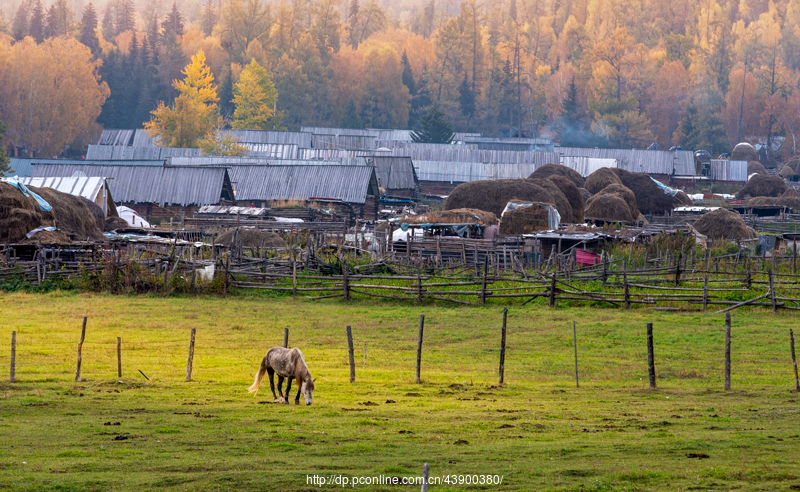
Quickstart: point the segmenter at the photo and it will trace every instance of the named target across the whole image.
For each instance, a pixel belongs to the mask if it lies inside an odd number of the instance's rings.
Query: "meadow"
[[[0,490],[89,491],[215,491],[420,490],[420,485],[321,485],[311,477],[417,477],[428,462],[431,477],[451,477],[451,483],[431,486],[430,490],[650,491],[669,490],[788,490],[800,488],[800,396],[795,391],[788,330],[797,326],[796,315],[755,308],[732,313],[732,391],[723,390],[724,315],[583,307],[512,306],[508,312],[504,385],[497,384],[503,307],[458,307],[369,301],[305,300],[251,296],[122,296],[56,291],[43,294],[0,294]],[[255,397],[246,391],[267,348],[282,344],[284,328],[289,327],[289,346],[300,347],[317,382],[313,406],[273,404],[268,381]],[[645,324],[653,322],[657,389],[648,388]],[[419,315],[425,315],[421,384],[414,384]],[[190,328],[197,329],[192,381],[184,382]],[[74,381],[82,317],[88,316],[80,382]],[[351,325],[355,345],[356,383],[350,383],[346,330]],[[466,474],[500,476],[501,484],[453,484]],[[16,382],[8,383],[11,332],[16,331]],[[577,328],[580,386],[576,388],[572,322]],[[123,377],[117,377],[116,340],[121,336]]]

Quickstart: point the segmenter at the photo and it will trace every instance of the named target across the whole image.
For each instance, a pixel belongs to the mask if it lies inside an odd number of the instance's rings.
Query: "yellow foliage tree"
[[[26,38],[12,46],[0,37],[0,119],[8,124],[7,141],[13,146],[23,148],[29,156],[49,155],[58,155],[81,134],[86,132],[95,121],[109,93],[108,85],[101,81],[98,72],[101,61],[94,61],[90,49],[74,39],[62,37],[48,39],[38,46],[32,38]]]
[[[168,108],[162,101],[157,108],[151,112],[151,120],[145,123],[145,128],[161,147],[197,147],[199,140],[210,135],[218,122],[218,113],[216,103],[219,99],[216,92],[213,75],[205,62],[204,52],[199,50],[182,72],[186,77],[182,80],[174,80],[173,85],[180,93],[175,99],[173,105]]]
[[[278,98],[278,93],[266,70],[253,59],[249,65],[243,70],[233,89],[234,97],[233,101],[236,107],[231,124],[233,128],[242,129],[281,130],[282,113],[275,110],[275,105]]]

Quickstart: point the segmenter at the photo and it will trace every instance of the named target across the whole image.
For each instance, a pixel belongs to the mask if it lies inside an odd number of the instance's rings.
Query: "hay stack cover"
[[[758,153],[754,147],[748,143],[744,142],[736,145],[733,150],[731,155],[731,159],[734,160],[759,161],[759,157]]]
[[[551,205],[547,204],[533,203],[530,207],[518,208],[504,213],[500,222],[499,232],[502,234],[525,234],[549,229],[549,212],[546,207]],[[510,203],[522,203],[517,200]]]
[[[753,174],[757,174],[768,175],[766,168],[759,162],[757,160],[753,161],[748,161],[748,167],[747,172],[748,176]]]
[[[285,241],[276,233],[269,231],[262,231],[254,229],[239,228],[239,243],[244,247],[255,247],[278,248],[286,247]],[[231,247],[235,237],[236,229],[232,229],[227,231],[219,236],[216,241],[218,244],[222,244],[226,246]]]
[[[494,213],[497,217],[501,215],[508,202],[515,199],[525,202],[535,202],[551,204],[556,207],[565,222],[572,216],[572,211],[568,201],[552,181],[537,179],[503,179],[499,180],[486,180],[469,182],[458,185],[448,197],[444,205],[444,210],[467,208],[483,210]],[[550,191],[552,189],[558,191],[558,197],[553,197]]]
[[[722,208],[706,214],[694,223],[694,228],[702,234],[714,239],[740,240],[756,238],[757,235],[754,230],[746,225],[744,221],[738,213]]]
[[[594,194],[611,184],[623,184],[622,181],[614,171],[610,168],[601,168],[588,176],[585,181],[584,186],[585,189]]]
[[[756,174],[735,194],[736,198],[740,200],[750,197],[779,197],[789,189],[783,178],[776,176],[768,176],[760,174]]]
[[[550,175],[547,179],[555,184],[564,195],[572,208],[573,218],[572,223],[583,223],[584,215],[585,202],[579,188],[569,179],[559,175]]]
[[[576,171],[566,166],[559,164],[554,164],[548,163],[535,170],[528,178],[533,178],[546,179],[553,175],[565,177],[574,183],[576,187],[580,187],[584,186],[584,178]]]

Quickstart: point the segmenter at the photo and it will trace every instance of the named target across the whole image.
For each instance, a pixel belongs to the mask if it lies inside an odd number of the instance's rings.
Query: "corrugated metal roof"
[[[283,159],[297,159],[298,147],[296,144],[253,143],[245,143],[241,145],[251,150],[248,155],[256,157],[261,157]]]
[[[455,163],[465,163],[469,162],[480,163],[519,164],[536,164],[559,163],[559,155],[555,153],[483,150],[462,149],[457,146],[442,146],[441,148],[431,149],[412,147],[392,150],[392,154],[396,156],[407,156],[412,158],[416,165],[416,161],[447,161]]]
[[[529,177],[541,164],[535,163],[494,163],[466,162],[438,161],[414,160],[414,165],[419,181],[467,182],[481,180],[506,179],[520,179]]]
[[[87,160],[157,160],[172,156],[184,156],[201,155],[200,149],[192,148],[173,148],[121,146],[95,145],[89,145],[87,152]]]
[[[231,136],[241,143],[245,144],[249,143],[256,144],[291,144],[296,145],[301,148],[311,148],[312,134],[308,132],[295,132],[252,130],[225,129],[218,132],[222,136]]]
[[[61,192],[77,196],[81,196],[95,202],[102,189],[106,180],[103,177],[91,176],[89,177],[32,177],[22,178],[21,181],[27,186],[51,188]]]
[[[374,135],[337,135],[315,134],[312,140],[312,147],[322,149],[366,150],[372,150],[376,148],[375,144],[376,138]]]
[[[689,151],[668,151],[625,149],[611,149],[568,147],[556,147],[555,151],[561,155],[617,159],[619,163],[618,167],[625,170],[636,173],[691,176],[697,174],[693,153]]]
[[[366,158],[366,162],[374,167],[379,184],[385,188],[394,190],[403,189],[414,189],[418,184],[418,180],[412,159],[408,157],[396,156],[375,156]]]
[[[74,160],[65,159],[11,158],[10,168],[15,171],[4,174],[7,177],[15,176],[24,177],[32,176],[34,165],[39,163],[46,164],[74,164],[78,165],[87,164],[131,165],[151,165],[160,166],[164,164],[164,160],[127,160],[123,161],[111,160],[90,160],[92,161],[72,159]]]
[[[578,172],[585,178],[600,168],[615,168],[619,167],[619,162],[615,159],[598,158],[575,156],[560,156],[561,164]]]
[[[87,176],[98,176],[111,178],[108,182],[111,193],[117,203],[155,203],[161,205],[176,205],[185,206],[218,204],[223,197],[223,193],[230,188],[230,180],[225,167],[181,167],[113,165],[37,164],[34,169],[34,177],[70,177],[76,172],[82,172]]]
[[[478,150],[478,144],[472,144],[457,143],[449,144],[425,143],[417,143],[404,141],[386,140],[376,140],[376,147],[379,148],[395,149],[404,148],[410,148],[434,150],[444,148],[453,148]]]
[[[234,166],[229,169],[236,193],[236,200],[253,200],[257,201],[298,199],[303,200],[313,197],[334,199],[352,203],[365,203],[367,195],[380,195],[374,168],[367,166],[322,166],[318,165],[300,166],[288,166]]]
[[[722,181],[747,182],[747,174],[748,162],[739,160],[711,160],[709,170],[709,178],[718,181]]]
[[[225,166],[248,165],[339,165],[342,163],[338,160],[311,160],[289,159],[278,159],[262,157],[233,157],[211,156],[202,156],[198,157],[171,157],[167,159],[168,165],[183,166]],[[352,159],[351,165],[364,165],[366,162],[360,162],[356,159]],[[362,157],[360,161],[365,161]]]
[[[392,155],[390,152],[380,151],[348,150],[338,149],[321,149],[314,148],[310,149],[299,149],[298,154],[298,159],[303,160],[334,160],[344,158],[350,158],[367,157],[375,155]]]
[[[100,138],[98,144],[101,145],[128,146],[135,131],[136,130],[126,129],[128,130],[112,129],[107,130],[103,130]]]

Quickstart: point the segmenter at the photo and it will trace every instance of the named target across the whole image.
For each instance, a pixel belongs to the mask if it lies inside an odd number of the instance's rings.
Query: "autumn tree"
[[[191,62],[182,72],[185,76],[183,80],[173,80],[173,85],[179,92],[172,105],[168,107],[162,101],[157,108],[151,112],[152,119],[144,125],[151,136],[163,147],[196,147],[200,139],[209,135],[213,130],[218,121],[217,104],[218,98],[213,76],[205,61],[205,54],[201,50],[191,58]]]
[[[230,54],[232,60],[238,63],[244,63],[246,59],[246,54],[251,44],[259,39],[264,45],[269,37],[272,21],[270,7],[262,0],[228,0],[221,9],[219,25],[221,41],[223,46]]]
[[[98,73],[99,61],[95,61],[88,47],[71,38],[50,38],[37,46],[30,37],[9,47],[0,42],[0,120],[4,120],[8,126],[7,138],[11,144],[22,149],[30,157],[60,155],[69,143],[93,124],[100,112],[101,107],[109,94],[108,86],[101,81]]]
[[[0,174],[4,174],[10,170],[9,164],[11,162],[6,153],[5,146],[3,143],[3,138],[7,129],[7,125],[0,121]]]
[[[266,70],[253,59],[250,64],[243,70],[233,88],[235,109],[231,123],[232,128],[244,129],[281,130],[282,113],[276,111],[278,94],[273,83]]]

